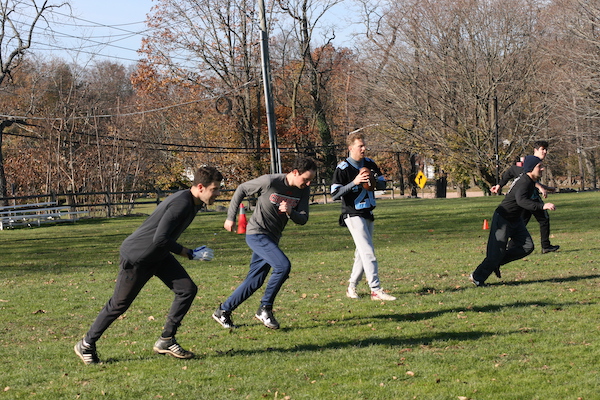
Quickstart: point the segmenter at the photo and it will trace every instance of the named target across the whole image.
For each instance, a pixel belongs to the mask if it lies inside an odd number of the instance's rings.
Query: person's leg
[[[549,214],[547,210],[539,210],[534,213],[534,217],[535,217],[539,224],[540,230],[540,236],[542,249],[548,249],[552,247],[550,240],[550,223]]]
[[[175,336],[182,320],[189,310],[198,291],[197,286],[183,267],[172,255],[169,255],[155,271],[155,275],[170,289],[174,292],[175,296],[170,308],[162,334],[162,338],[169,338]]]
[[[229,312],[233,311],[253,294],[257,290],[262,286],[271,268],[265,259],[254,250],[251,259],[249,271],[245,279],[234,291],[220,307],[220,309]],[[254,243],[261,241],[264,235],[246,235],[246,241],[249,246],[253,250]]]
[[[263,237],[253,243],[251,247],[272,269],[271,275],[267,283],[264,294],[261,300],[261,306],[273,306],[275,299],[281,288],[289,276],[291,269],[291,263],[289,259],[279,247],[278,244],[266,235],[262,235]]]
[[[511,224],[510,243],[507,250],[501,259],[500,264],[503,265],[522,258],[530,254],[534,249],[534,244],[523,220]]]
[[[113,294],[96,318],[86,335],[84,339],[87,344],[93,345],[111,324],[128,309],[143,287],[153,275],[151,271],[139,266],[132,266],[121,259],[120,267]]]
[[[353,238],[356,247],[355,256],[355,261],[349,282],[356,285],[360,280],[364,271],[368,283],[371,289],[380,289],[380,282],[378,274],[378,263],[375,254],[372,238],[374,226],[374,222],[361,217],[356,216],[354,217],[349,217],[345,219],[346,224]]]
[[[482,262],[475,270],[472,274],[472,279],[482,285],[492,272],[498,269],[506,251],[507,242],[510,234],[510,229],[508,221],[501,217],[498,213],[494,213],[492,220],[487,244],[486,257]]]

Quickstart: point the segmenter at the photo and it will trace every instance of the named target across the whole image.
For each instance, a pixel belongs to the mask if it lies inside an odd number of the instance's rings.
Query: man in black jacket
[[[533,214],[540,226],[541,252],[544,254],[557,251],[561,246],[551,244],[550,239],[550,219],[547,210],[540,209],[533,213],[528,210],[524,210],[522,216],[526,226]],[[523,170],[522,166],[522,162],[518,162],[507,170],[502,176],[498,184],[491,188],[491,193],[499,193],[502,187],[506,185],[509,181],[514,179],[521,175]],[[546,186],[536,181],[536,191],[534,200],[544,203],[542,197],[546,198],[548,192],[555,192],[556,188]],[[534,144],[534,155],[543,161],[547,153],[549,145],[547,141],[536,141]]]
[[[470,280],[477,286],[482,286],[491,273],[495,271],[498,276],[500,266],[527,256],[534,250],[534,244],[522,217],[523,209],[534,213],[540,210],[555,210],[554,204],[541,202],[534,199],[537,190],[535,184],[542,177],[543,168],[541,159],[535,156],[526,156],[523,165],[523,173],[515,179],[508,193],[495,211],[493,216],[488,240],[486,257],[470,276]]]
[[[198,289],[187,272],[173,254],[193,260],[211,261],[213,254],[212,250],[203,245],[193,250],[180,245],[177,241],[182,232],[190,225],[199,210],[206,204],[211,205],[220,193],[220,184],[223,178],[221,173],[213,167],[201,167],[196,171],[192,188],[174,193],[165,199],[137,230],[124,240],[120,249],[120,266],[113,295],[101,311],[83,339],[76,343],[74,350],[86,365],[100,363],[96,350],[96,343],[107,328],[126,311],[151,277],[156,276],[176,294],[172,304],[161,336],[154,345],[153,350],[157,353],[185,359],[194,357],[193,353],[182,348],[174,338],[182,320],[190,308]]]

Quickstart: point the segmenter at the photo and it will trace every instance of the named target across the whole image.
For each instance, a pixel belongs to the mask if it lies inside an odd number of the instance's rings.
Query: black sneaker
[[[86,365],[92,364],[96,364],[100,363],[99,357],[98,357],[95,344],[85,345],[83,339],[78,341],[74,347],[74,351],[81,359]]]
[[[559,245],[552,245],[550,246],[542,249],[542,254],[544,254],[552,252],[556,252],[560,247]]]
[[[273,329],[278,329],[280,326],[278,322],[275,318],[272,311],[272,306],[260,306],[255,316],[255,317],[262,322],[267,327]]]
[[[160,337],[155,343],[153,349],[156,353],[161,354],[167,354],[172,356],[176,358],[185,359],[190,359],[194,357],[194,353],[186,350],[181,347],[176,341],[175,337],[168,338],[164,338]]]
[[[218,322],[222,327],[229,329],[233,329],[238,327],[233,323],[233,322],[231,318],[231,311],[227,311],[223,310],[219,307],[212,315],[213,319]]]
[[[475,286],[479,287],[486,286],[486,284],[485,283],[474,279],[473,275],[472,273],[469,277],[469,279]]]

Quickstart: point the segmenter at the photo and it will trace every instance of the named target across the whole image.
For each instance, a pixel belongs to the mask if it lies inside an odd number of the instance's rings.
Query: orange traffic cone
[[[238,223],[237,234],[244,234],[246,233],[247,221],[244,204],[240,204],[240,210],[239,214]]]
[[[484,219],[483,224],[483,230],[488,230],[489,228],[489,227],[487,219]]]

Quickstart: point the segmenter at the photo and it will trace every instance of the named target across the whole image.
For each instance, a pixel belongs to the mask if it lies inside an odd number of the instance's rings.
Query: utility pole
[[[264,0],[258,0],[260,22],[261,44],[262,73],[265,99],[265,103],[270,149],[271,164],[270,173],[281,173],[281,165],[279,157],[279,151],[277,143],[276,124],[272,91],[271,82],[271,76],[267,29]]]
[[[498,110],[498,100],[496,95],[493,99],[494,101],[494,114],[495,128],[494,126],[495,132],[495,163],[496,161],[495,169],[496,185],[498,185],[500,180],[499,175],[499,133]]]

